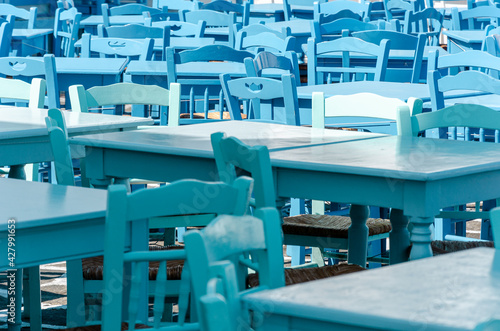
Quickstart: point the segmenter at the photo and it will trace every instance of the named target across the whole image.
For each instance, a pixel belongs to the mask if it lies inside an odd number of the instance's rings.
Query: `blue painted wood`
[[[298,61],[296,52],[286,52],[284,56],[277,55],[264,51],[257,54],[253,60],[249,58],[245,59],[245,69],[248,77],[260,77],[270,75],[274,76],[275,73],[283,74],[284,73],[289,73],[294,75],[296,87],[301,85]]]
[[[351,13],[353,13],[359,16],[360,20],[364,20],[369,21],[370,14],[371,10],[371,2],[364,2],[360,3],[356,2],[342,0],[340,1],[322,2],[314,3],[314,15],[313,19],[316,21],[320,21],[320,14],[324,15],[324,20],[328,22],[334,20],[328,16],[338,14],[343,11],[349,11],[350,13],[343,12],[348,15]],[[338,17],[334,18],[337,19]]]
[[[387,64],[390,45],[390,41],[385,39],[380,42],[380,45],[366,42],[357,38],[349,37],[344,37],[340,39],[316,43],[314,38],[308,39],[308,85],[324,84],[332,82],[332,74],[340,75],[340,82],[346,82],[364,80],[384,81],[385,77],[385,71]],[[375,66],[367,67],[352,67],[350,64],[350,53],[359,53],[368,54],[376,57],[376,61]],[[328,61],[329,53],[342,52],[343,58],[341,67],[328,65]]]
[[[210,35],[209,29],[205,31],[205,35],[209,37],[215,37],[218,42],[219,40],[221,44],[226,45],[232,47],[234,46],[234,25],[236,22],[236,16],[234,12],[227,13],[219,12],[211,10],[202,10],[190,11],[182,10],[179,15],[180,15],[180,20],[183,21],[197,24],[201,20],[206,22],[206,28],[222,28],[227,29],[225,33],[221,36],[217,35]]]
[[[0,56],[4,57],[9,55],[10,50],[11,46],[12,34],[12,24],[11,24],[7,22],[2,22],[0,25]]]
[[[75,47],[74,45],[78,38],[78,36],[82,14],[78,12],[76,8],[72,7],[71,9],[65,10],[62,8],[57,8],[54,19],[54,43],[53,47],[55,56],[75,57]]]
[[[146,38],[141,41],[122,38],[91,38],[91,34],[84,33],[81,42],[81,56],[87,58],[91,57],[92,52],[98,53],[100,57],[125,57],[129,59],[147,60],[151,60],[153,55],[154,40],[150,38]]]
[[[107,27],[113,24],[110,17],[115,16],[127,16],[131,15],[136,16],[141,16],[145,13],[152,14],[161,14],[162,10],[157,8],[153,8],[142,4],[134,4],[130,3],[125,5],[115,6],[110,8],[108,4],[104,3],[101,5],[103,25]]]
[[[211,10],[219,12],[228,13],[234,12],[237,16],[237,20],[241,22],[243,26],[249,25],[250,11],[250,1],[244,1],[243,4],[233,3],[227,1],[221,0],[215,0],[202,5],[199,9],[204,10]]]
[[[245,27],[236,33],[235,42],[235,49],[240,50],[245,50],[254,52],[256,54],[261,51],[265,50],[271,52],[281,55],[288,51],[293,51],[295,48],[295,37],[289,35],[291,30],[287,29],[280,32],[259,24],[254,24]]]
[[[296,19],[313,19],[314,15],[313,1],[309,0],[283,0],[283,8],[285,21],[288,21]],[[320,2],[326,2],[326,0],[320,0]]]
[[[404,27],[403,32],[409,34],[415,34],[424,33],[427,37],[427,45],[432,46],[439,46],[439,40],[441,32],[444,17],[442,13],[433,8],[427,8],[423,10],[418,12],[406,11],[405,16]]]
[[[492,24],[498,27],[499,23],[498,21],[500,18],[500,8],[493,6],[477,6],[477,7],[462,11],[458,11],[456,8],[452,8],[452,26],[453,30],[483,30],[487,25]]]
[[[364,22],[354,18],[346,17],[339,18],[335,20],[331,21],[324,20],[321,14],[319,20],[315,20],[310,22],[311,28],[311,36],[316,39],[318,43],[324,41],[332,40],[337,39],[342,36],[346,36],[353,32],[369,30],[378,30],[378,25],[374,23]]]
[[[183,10],[187,10],[191,11],[198,10],[202,3],[198,1],[178,0],[152,0],[152,8],[161,8],[164,12],[160,14],[151,14],[153,21],[157,19],[163,21],[168,19],[174,21],[179,21],[179,11]]]
[[[384,0],[383,2],[387,21],[390,21],[394,19],[398,19],[399,21],[403,21],[405,16],[406,11],[411,11],[415,12],[419,11],[415,7],[417,1],[393,0]]]
[[[214,220],[211,224],[201,231],[190,231],[186,236],[186,246],[187,262],[191,271],[193,282],[193,294],[201,300],[196,301],[197,309],[201,314],[200,324],[203,330],[235,330],[244,323],[250,323],[250,315],[245,312],[240,304],[240,298],[246,294],[261,290],[283,287],[285,283],[283,265],[280,222],[279,214],[275,208],[257,209],[253,216],[234,217],[222,216]],[[249,274],[249,265],[251,270],[259,272],[259,287],[246,291],[245,276]],[[251,252],[252,260],[240,258]]]
[[[32,7],[28,10],[16,6],[8,3],[0,3],[0,16],[4,16],[8,19],[11,24],[14,24],[15,20],[18,19],[24,20],[26,24],[24,27],[28,29],[34,29],[36,21],[37,15],[37,7]]]

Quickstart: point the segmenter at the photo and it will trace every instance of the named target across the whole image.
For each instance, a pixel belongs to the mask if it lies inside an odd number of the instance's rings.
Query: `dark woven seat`
[[[339,264],[337,265],[311,268],[289,269],[285,269],[285,284],[290,285],[297,284],[320,279],[361,271],[366,269],[354,264]],[[250,274],[247,279],[247,286],[251,287],[255,287],[259,285],[258,274]]]
[[[84,280],[103,280],[103,255],[100,256],[82,259],[82,263],[83,275]],[[172,280],[180,280],[181,278],[182,269],[184,264],[184,260],[173,260],[167,262],[167,279]],[[150,262],[149,267],[149,280],[155,280],[158,272],[159,266],[159,262]],[[164,247],[160,246],[150,246],[149,249],[154,250],[182,249],[184,247],[176,246],[168,246]]]
[[[436,240],[431,242],[431,246],[434,256],[449,253],[455,252],[468,249],[479,247],[494,247],[494,242],[490,241],[471,241],[467,242],[461,241],[444,241]]]
[[[284,234],[304,235],[320,237],[341,238],[348,238],[348,229],[351,225],[351,221],[349,217],[341,216],[304,214],[284,218],[282,228]],[[369,230],[369,236],[370,236],[391,232],[391,225],[389,220],[370,218],[367,221],[367,226]]]
[[[72,328],[64,329],[64,331],[100,331],[101,329],[101,325],[91,325],[87,326],[84,326]],[[150,328],[150,326],[138,324],[136,324],[134,329],[145,329]],[[121,326],[121,330],[124,331],[129,329],[128,327],[128,323],[123,322]]]

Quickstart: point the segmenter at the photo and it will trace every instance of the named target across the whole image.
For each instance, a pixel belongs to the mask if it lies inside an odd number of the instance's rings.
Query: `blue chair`
[[[11,47],[12,33],[12,24],[11,24],[6,21],[7,22],[4,22],[0,23],[0,57],[4,57],[9,56],[10,51]]]
[[[433,8],[427,8],[423,10],[418,12],[408,11],[405,13],[405,17],[404,28],[403,32],[407,34],[414,34],[425,33],[428,40],[426,45],[435,46],[439,46],[439,40],[441,32],[444,17],[442,13]]]
[[[338,1],[322,2],[314,2],[314,20],[319,21],[320,19],[320,14],[324,14],[324,19],[330,21],[333,19],[328,19],[328,15],[335,15],[343,11],[347,10],[355,14],[359,15],[360,20],[364,20],[368,21],[370,16],[371,8],[371,2],[360,3],[356,2],[343,0]]]
[[[283,54],[288,51],[294,51],[296,38],[292,36],[283,36],[284,33],[269,29],[262,25],[251,25],[237,32],[235,40],[235,49],[240,50],[245,50],[254,52],[256,54],[261,51],[267,51],[282,55]],[[263,32],[256,32],[261,31]]]
[[[127,188],[122,184],[118,190],[121,198],[108,197],[109,207],[106,222],[113,222],[106,227],[110,231],[105,233],[104,272],[102,257],[83,259],[85,267],[82,272],[82,260],[68,261],[68,318],[68,325],[84,325],[86,316],[79,313],[78,307],[84,303],[84,293],[96,293],[108,288],[110,276],[123,271],[123,255],[125,247],[125,228],[125,222],[147,218],[156,218],[148,224],[152,228],[170,228],[179,225],[205,226],[215,217],[220,214],[242,216],[248,211],[252,180],[248,178],[241,178],[241,180],[230,185],[221,183],[209,183],[197,181],[181,181],[156,189],[141,190],[127,196]],[[57,180],[60,185],[74,185],[74,175],[63,114],[58,109],[50,109],[46,121],[53,153]],[[160,288],[164,299],[179,296],[180,285],[189,294],[189,283],[183,283],[190,278],[180,278],[183,262],[177,261],[168,267],[168,281],[162,273],[161,267],[151,265],[150,270],[150,281],[156,280],[155,288]],[[183,260],[185,255],[182,250],[168,251],[168,247],[151,247],[152,255],[158,259],[161,255],[178,257],[174,260]],[[103,325],[118,323],[121,319],[111,319],[106,307],[111,305],[107,302],[103,307]],[[180,311],[182,315],[187,308],[187,301],[180,302]],[[205,202],[201,205],[198,199],[193,199],[193,191]],[[157,203],[165,199],[172,202],[167,204]],[[136,246],[147,250],[147,244]],[[160,216],[174,216],[166,219],[161,219]],[[121,316],[116,314],[115,307],[111,316]],[[125,210],[120,205],[129,211],[125,213],[118,212]],[[163,314],[163,304],[159,313]],[[208,197],[205,192],[211,192]],[[148,237],[145,231],[144,238]],[[117,302],[122,303],[120,298]]]
[[[414,52],[413,63],[411,64],[411,68],[392,68],[389,63],[384,80],[388,81],[409,82],[413,83],[426,82],[426,77],[424,76],[423,80],[421,79],[422,73],[422,65],[423,57],[426,41],[426,37],[423,33],[416,36],[393,31],[377,30],[353,32],[352,36],[372,43],[379,44],[383,39],[387,39],[391,41],[391,50],[399,50],[412,51]]]
[[[369,30],[377,30],[379,25],[371,22],[365,22],[352,18],[347,17],[341,18],[331,21],[327,21],[322,19],[322,15],[320,15],[320,19],[311,21],[311,35],[318,43],[320,42],[332,40],[340,38],[342,36],[348,36],[353,32]]]
[[[500,41],[499,34],[494,34],[496,35],[491,35],[487,36],[483,42],[483,44],[482,49],[487,52],[497,57],[500,55]]]
[[[211,10],[202,10],[190,11],[182,10],[179,15],[182,22],[183,21],[197,24],[200,21],[205,21],[206,25],[206,29],[213,28],[220,28],[224,29],[227,28],[227,37],[223,37],[219,34],[213,36],[219,37],[220,43],[226,45],[230,47],[234,47],[234,24],[237,23],[236,18],[236,14],[233,12],[227,13],[219,12]],[[204,31],[206,36],[211,36],[208,31]]]
[[[456,8],[452,8],[451,17],[453,30],[483,30],[487,25],[492,24],[498,27],[500,16],[500,8],[493,6],[479,6],[474,8],[462,11],[458,11]]]
[[[202,10],[211,10],[225,13],[229,13],[234,12],[237,17],[237,21],[241,21],[241,25],[245,26],[249,25],[250,11],[250,1],[244,1],[243,4],[233,3],[223,0],[215,0],[208,3],[204,4],[199,8]]]
[[[78,12],[76,8],[72,7],[71,9],[65,10],[61,8],[56,9],[54,20],[54,52],[55,56],[74,57],[75,55],[75,43],[78,39],[79,28],[82,14]]]
[[[294,19],[311,19],[315,16],[313,15],[314,11],[313,4],[316,1],[310,0],[283,0],[283,7],[285,22]],[[320,0],[321,3],[326,2],[326,0]]]
[[[0,3],[0,16],[4,16],[8,19],[9,23],[15,24],[15,20],[18,19],[25,21],[27,21],[23,24],[23,28],[30,29],[34,29],[37,16],[37,7],[31,7],[29,11],[25,9],[6,3]]]
[[[428,82],[430,90],[432,111],[436,112],[442,109],[450,108],[450,104],[444,98],[443,93],[455,90],[468,90],[472,92],[500,94],[500,82],[497,77],[500,69],[500,59],[486,52],[478,51],[468,51],[450,55],[438,57],[435,53],[431,52],[429,56],[436,69],[428,72]],[[425,132],[427,136],[451,139],[489,141],[498,141],[498,131],[484,130],[497,123],[488,124],[480,122],[484,119],[470,115],[477,108],[473,105],[464,105],[465,108],[470,107],[470,111],[459,117],[443,118],[442,122],[447,122],[451,128],[438,126]],[[459,222],[457,220],[465,220],[484,217],[488,216],[461,211],[461,207],[457,207],[452,211],[444,211],[436,217],[444,218],[443,225],[436,223],[437,239],[446,238],[447,234],[465,236],[465,225],[463,221]],[[483,219],[481,230],[481,239],[492,239],[488,222]],[[462,71],[457,74],[450,74],[442,76],[441,71],[448,69],[468,67],[472,69]],[[483,211],[492,207],[495,201],[483,201]],[[450,110],[438,114],[453,114]],[[476,213],[481,205],[476,201]],[[457,129],[451,124],[456,124]],[[454,103],[453,98],[449,102]],[[494,71],[495,75],[489,73]],[[463,108],[456,108],[457,111]],[[469,124],[461,125],[466,122]]]
[[[4,76],[9,76],[18,79],[31,82],[33,77],[44,78],[46,83],[43,83],[43,88],[39,91],[43,90],[43,95],[45,96],[45,85],[47,90],[47,99],[46,103],[44,98],[35,102],[32,99],[29,103],[29,107],[44,108],[44,104],[47,104],[49,108],[56,108],[60,107],[59,98],[59,91],[57,82],[57,78],[54,55],[46,55],[42,58],[30,57],[0,57],[0,74]],[[13,88],[7,88],[3,97],[7,98],[9,93],[13,92]],[[26,93],[25,90],[19,87],[19,94]],[[14,85],[14,80],[6,80],[6,84],[10,81]],[[19,97],[19,99],[29,100],[30,98],[23,98]],[[39,95],[38,91],[35,95]]]
[[[223,119],[224,113],[221,111],[224,109],[221,85],[218,75],[208,76],[203,75],[205,65],[210,65],[208,62],[212,61],[225,62],[232,66],[239,68],[244,62],[245,58],[254,58],[253,54],[249,52],[236,50],[230,47],[222,45],[209,45],[193,50],[187,50],[176,53],[174,48],[166,48],[167,74],[169,84],[176,82],[181,84],[181,101],[189,101],[184,103],[187,109],[183,108],[181,117],[187,117],[192,120],[197,117],[199,122],[200,117],[204,119]],[[178,72],[177,67],[181,66],[185,67],[189,65],[201,74],[197,76],[183,76]],[[218,107],[218,112],[209,112],[212,108],[214,101]],[[202,100],[201,104],[196,105],[196,100]],[[214,100],[211,104],[210,100]]]
[[[152,0],[152,7],[162,9],[163,13],[159,14],[151,14],[151,18],[155,21],[168,21],[166,20],[180,21],[179,12],[183,10],[194,11],[200,9],[202,2],[197,1],[183,0]]]
[[[299,68],[297,56],[296,52],[286,52],[283,56],[274,54],[269,52],[264,51],[257,54],[254,59],[249,58],[245,59],[245,69],[248,77],[260,77],[265,76],[274,77],[278,71],[279,74],[287,73],[294,74],[296,87],[301,85]]]
[[[230,116],[232,120],[242,120],[241,107],[244,101],[247,108],[247,118],[254,120],[262,120],[272,122],[282,123],[290,125],[300,125],[300,117],[298,103],[297,93],[294,76],[290,74],[283,74],[280,80],[270,78],[254,77],[231,79],[228,74],[221,74],[220,77],[222,88]],[[282,101],[279,107],[274,103]]]
[[[110,18],[111,16],[120,15],[148,15],[161,14],[163,11],[157,8],[153,8],[142,4],[135,4],[131,3],[123,5],[111,7],[111,9],[107,3],[102,3],[102,9],[103,24],[107,27],[111,25]]]
[[[312,85],[328,83],[339,77],[341,82],[346,82],[360,80],[365,80],[384,81],[389,52],[390,41],[385,39],[380,42],[380,45],[367,42],[357,38],[349,37],[344,37],[334,40],[316,43],[314,38],[309,38],[308,43],[308,85]],[[372,66],[359,66],[351,65],[351,53],[359,53],[371,55],[375,57],[377,62]],[[330,59],[336,52],[341,59],[341,65],[332,64]],[[331,77],[336,74],[338,77]]]
[[[100,57],[126,57],[130,60],[135,59],[143,61],[153,59],[154,40],[150,38],[145,38],[141,41],[137,40],[121,38],[97,38],[99,37],[92,38],[90,34],[84,33],[81,40],[81,57],[89,58],[93,52],[98,53]]]
[[[408,11],[414,11],[414,12],[418,11],[416,7],[417,1],[413,1],[411,2],[403,0],[383,0],[386,16],[386,20],[389,21],[396,19],[402,21],[404,20],[405,14]]]
[[[206,22],[204,21],[199,21],[197,24],[193,23],[178,21],[169,21],[171,20],[163,21],[154,21],[146,18],[145,26],[149,26],[163,28],[168,28],[170,31],[170,37],[188,37],[199,38],[204,37]]]

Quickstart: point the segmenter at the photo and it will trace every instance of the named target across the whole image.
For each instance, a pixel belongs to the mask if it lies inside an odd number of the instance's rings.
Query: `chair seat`
[[[436,240],[431,242],[432,251],[434,256],[449,253],[455,252],[463,250],[468,249],[479,247],[494,247],[494,242],[490,241],[455,241],[453,240],[447,241]]]
[[[293,216],[283,218],[283,223],[282,227],[284,234],[304,235],[320,237],[341,238],[348,238],[348,229],[351,225],[351,221],[349,217],[341,216],[304,214],[302,215]],[[389,220],[377,218],[369,218],[367,221],[367,226],[369,230],[369,236],[370,236],[391,232],[391,225]]]
[[[86,280],[103,280],[103,255],[100,256],[82,259],[83,278]],[[173,260],[167,262],[167,279],[172,280],[180,280],[183,267],[184,263],[184,260]],[[150,262],[149,267],[149,280],[155,280],[158,272],[159,266],[159,262]],[[158,246],[149,246],[150,251],[157,250],[181,249],[184,247],[178,246],[168,246],[164,247]]]
[[[216,111],[212,111],[214,112],[208,112],[208,118],[211,119],[220,119],[220,112]],[[204,113],[193,113],[193,118],[198,119],[203,119],[205,118]],[[227,120],[231,119],[230,116],[229,112],[225,111],[224,113],[223,111],[223,119]],[[190,114],[188,113],[182,113],[179,118],[190,118]],[[241,114],[243,120],[247,118],[247,114]]]
[[[101,329],[101,325],[89,325],[87,326],[83,326],[72,328],[64,329],[60,331],[100,331]],[[145,329],[152,328],[149,326],[140,324],[136,324],[134,329]],[[121,325],[121,329],[122,331],[129,330],[128,323],[123,322]]]
[[[289,269],[285,269],[285,283],[287,286],[330,277],[361,271],[366,269],[354,264],[337,264],[337,265],[318,267],[311,268]],[[255,287],[259,285],[258,274],[250,274],[247,279],[247,286],[251,287]]]

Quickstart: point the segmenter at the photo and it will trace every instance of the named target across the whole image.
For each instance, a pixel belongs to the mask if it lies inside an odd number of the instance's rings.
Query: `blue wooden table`
[[[459,31],[451,30],[443,31],[443,34],[447,36],[448,40],[448,52],[452,54],[468,50],[481,50],[482,43],[486,36],[485,31],[481,30],[457,30]]]
[[[500,186],[495,185],[500,178],[500,147],[495,144],[475,144],[471,142],[377,135],[300,127],[294,127],[260,123],[230,121],[179,127],[162,127],[124,132],[74,137],[69,140],[73,144],[86,146],[88,175],[96,185],[108,185],[111,178],[142,178],[164,181],[194,177],[204,180],[214,180],[216,172],[209,136],[211,132],[223,131],[240,138],[246,143],[267,145],[270,149],[278,196],[304,198],[353,204],[354,209],[368,210],[364,205],[369,205],[401,209],[413,224],[411,260],[431,256],[431,224],[441,208],[500,196]],[[408,221],[402,217],[394,224],[391,234],[391,263],[405,261],[410,240],[406,226]],[[349,256],[349,261],[362,265],[366,260],[366,256]],[[358,234],[349,237],[353,245],[368,240]]]
[[[398,265],[345,275],[272,290],[266,290],[243,296],[244,307],[253,310],[257,331],[316,330],[436,330],[442,331],[475,330],[475,327],[491,320],[500,318],[500,279],[498,273],[493,273],[491,268],[499,269],[500,253],[492,248],[477,248],[464,251]]]
[[[52,53],[51,44],[52,46],[52,39],[53,29],[18,29],[14,28],[12,34],[12,49],[17,51],[17,56],[26,56],[38,54],[43,54]]]
[[[102,15],[91,15],[81,20],[80,24],[80,28],[84,29],[84,32],[87,32],[93,35],[97,35],[97,27],[99,24],[103,24],[103,19]],[[110,24],[113,25],[140,24],[144,24],[144,16],[140,15],[115,15],[110,17]]]

